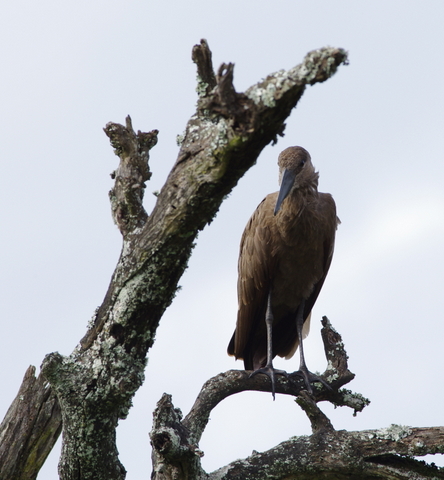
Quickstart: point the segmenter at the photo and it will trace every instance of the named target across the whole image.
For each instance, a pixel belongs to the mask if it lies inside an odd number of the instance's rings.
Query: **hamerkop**
[[[311,311],[322,287],[331,263],[334,246],[335,233],[339,220],[336,215],[336,207],[331,194],[317,192],[319,174],[314,170],[309,153],[303,148],[296,146],[285,149],[279,156],[278,162],[280,173],[280,191],[268,195],[259,205],[247,224],[241,240],[238,267],[238,312],[236,329],[228,347],[228,354],[244,360],[245,370],[255,370],[252,374],[263,373],[271,378],[273,399],[275,395],[275,374],[287,374],[273,368],[272,361],[276,354],[289,360],[300,346],[300,365],[298,373],[304,378],[307,390],[312,391],[310,383],[317,381],[325,382],[308,370],[304,358],[302,339],[308,334]]]

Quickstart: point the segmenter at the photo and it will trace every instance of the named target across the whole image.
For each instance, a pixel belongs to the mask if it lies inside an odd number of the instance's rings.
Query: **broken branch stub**
[[[145,184],[151,177],[149,166],[149,150],[157,144],[157,129],[147,133],[139,131],[135,133],[132,126],[131,118],[127,115],[126,126],[110,122],[106,126],[104,130],[120,160],[118,168],[111,175],[116,183],[109,193],[111,204],[113,219],[124,237],[132,233],[135,229],[143,226],[148,216],[143,206]]]
[[[216,85],[216,78],[214,72],[212,60],[212,54],[206,40],[202,39],[200,44],[194,46],[192,50],[192,59],[197,67],[197,84],[198,82],[197,91],[199,97],[209,95],[211,91]]]

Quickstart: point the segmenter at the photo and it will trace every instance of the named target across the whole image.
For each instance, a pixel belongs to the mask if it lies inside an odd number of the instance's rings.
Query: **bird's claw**
[[[268,365],[266,366],[258,369],[252,372],[249,376],[249,378],[251,378],[257,374],[261,373],[264,374],[270,378],[272,386],[272,395],[274,401],[275,399],[275,376],[278,375],[283,375],[287,378],[288,378],[288,374],[287,372],[283,370],[279,370],[275,369],[272,365]]]
[[[290,375],[297,375],[302,377],[304,381],[307,390],[311,395],[313,392],[311,385],[311,383],[319,382],[330,391],[332,391],[332,387],[321,377],[311,372],[306,368],[301,368]]]

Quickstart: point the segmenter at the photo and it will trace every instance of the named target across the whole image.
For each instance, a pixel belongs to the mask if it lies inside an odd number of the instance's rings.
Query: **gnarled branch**
[[[249,390],[271,392],[271,384],[269,378],[264,375],[257,375],[250,378],[250,372],[234,370],[220,374],[208,380],[202,388],[193,406],[183,422],[184,426],[189,432],[191,443],[198,443],[210,417],[211,410],[224,399],[233,394]],[[314,385],[313,398],[315,402],[328,400],[337,406],[347,406],[353,409],[355,413],[364,409],[370,402],[361,395],[340,388],[355,377],[348,369],[347,356],[341,337],[333,328],[328,319],[324,316],[323,321],[322,335],[328,366],[326,370],[321,376],[333,388],[329,390],[319,382]],[[299,374],[288,374],[288,379],[280,375],[276,377],[276,393],[291,395],[297,397],[305,388],[304,380]]]
[[[335,431],[330,421],[318,407],[317,402],[328,399],[361,411],[370,402],[361,396],[337,388],[353,378],[347,367],[347,356],[340,336],[324,316],[322,334],[330,374],[321,376],[332,380],[333,392],[319,383],[312,396],[308,394],[302,381],[289,380],[279,375],[275,392],[297,396],[296,401],[306,413],[311,422],[313,435],[294,437],[265,452],[256,452],[246,459],[237,460],[211,473],[204,472],[200,464],[201,453],[198,443],[209,418],[211,410],[225,397],[246,390],[272,391],[269,378],[261,374],[249,379],[249,372],[231,371],[221,374],[206,382],[189,414],[182,421],[182,414],[172,404],[171,396],[164,394],[154,414],[154,424],[150,435],[153,449],[153,480],[178,480],[189,478],[212,480],[242,480],[247,478],[285,480],[290,478],[308,480],[323,478],[347,479],[354,478],[369,480],[381,479],[400,480],[415,478],[421,480],[444,479],[444,470],[413,459],[412,457],[444,452],[444,427],[414,428],[393,425],[387,428],[357,432]]]
[[[110,194],[113,216],[123,236],[123,249],[104,300],[95,314],[86,334],[72,354],[66,357],[53,353],[44,360],[42,368],[59,400],[65,425],[60,471],[62,480],[124,478],[125,473],[118,460],[115,445],[115,426],[119,418],[126,417],[132,397],[143,381],[147,352],[153,343],[158,324],[165,310],[174,297],[178,282],[187,265],[197,233],[212,220],[223,200],[242,176],[256,161],[261,150],[283,132],[285,120],[302,95],[307,85],[323,81],[335,73],[338,66],[346,62],[347,56],[345,50],[329,47],[310,52],[300,65],[290,70],[277,72],[244,93],[237,93],[233,84],[233,66],[223,65],[213,81],[210,50],[204,41],[192,55],[201,77],[209,86],[201,90],[196,113],[187,124],[178,157],[149,217],[143,208],[142,201],[145,181],[149,178],[148,151],[156,142],[157,131],[135,134],[129,117],[125,126],[108,124],[106,131],[120,160],[115,176],[115,185]]]
[[[165,394],[159,402],[154,417],[154,424],[150,435],[153,448],[153,479],[188,478],[180,475],[180,471],[193,471],[196,478],[207,474],[201,469],[199,458],[194,452],[200,452],[198,444],[209,419],[211,411],[224,399],[233,394],[249,390],[271,392],[270,379],[264,375],[249,376],[252,372],[232,370],[213,377],[204,384],[192,408],[183,421],[174,408],[170,396]],[[276,392],[297,397],[297,401],[307,414],[312,424],[313,431],[316,435],[334,431],[330,422],[315,404],[320,401],[328,400],[337,405],[348,406],[359,412],[370,402],[363,397],[340,388],[355,377],[348,369],[347,356],[341,337],[325,316],[322,321],[322,336],[328,365],[327,369],[321,377],[332,385],[330,390],[320,383],[315,384],[312,395],[308,395],[303,378],[298,373],[276,377]],[[168,447],[166,455],[164,445],[175,445],[174,449]],[[155,476],[158,471],[162,472],[162,476]],[[173,418],[171,412],[176,412]],[[156,440],[162,438],[162,443]]]
[[[384,429],[355,432],[325,430],[321,433],[310,436],[294,437],[265,452],[256,452],[248,458],[236,461],[206,476],[207,480],[242,480],[248,478],[259,480],[273,479],[282,480],[290,478],[308,480],[317,480],[321,478],[333,478],[337,480],[348,480],[352,478],[363,480],[405,480],[415,478],[415,480],[435,480],[444,478],[444,472],[436,467],[415,460],[410,456],[431,453],[444,452],[444,427],[412,428],[393,425]]]

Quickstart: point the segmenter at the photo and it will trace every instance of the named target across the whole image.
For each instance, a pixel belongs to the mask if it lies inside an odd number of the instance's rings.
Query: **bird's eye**
[[[300,161],[299,166],[301,168],[305,165],[306,161],[304,159]]]

